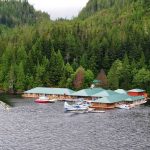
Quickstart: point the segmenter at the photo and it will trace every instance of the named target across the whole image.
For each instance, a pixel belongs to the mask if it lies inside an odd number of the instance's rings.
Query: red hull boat
[[[38,103],[49,103],[49,101],[47,100],[36,99],[35,102]]]
[[[37,103],[49,103],[49,98],[45,96],[41,96],[43,97],[40,97],[34,101]]]

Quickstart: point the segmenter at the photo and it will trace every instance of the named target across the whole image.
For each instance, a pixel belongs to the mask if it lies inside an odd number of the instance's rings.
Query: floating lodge
[[[71,96],[70,96],[73,92],[74,94],[74,91],[70,89],[66,88],[53,88],[41,87],[37,87],[35,88],[34,88],[30,90],[24,92],[23,97],[36,98],[37,98],[42,95],[48,96],[50,100],[51,99],[59,99],[57,100],[71,99]]]
[[[83,89],[78,91],[74,91],[70,89],[66,88],[51,88],[41,87],[37,87],[30,90],[24,92],[23,97],[29,97],[36,98],[42,95],[48,96],[50,100],[51,99],[54,99],[66,101],[73,101],[80,98],[85,98],[83,99],[91,102],[91,107],[98,110],[101,109],[109,109],[117,107],[118,105],[125,104],[130,105],[130,107],[134,107],[134,106],[142,104],[146,101],[147,97],[147,93],[144,90],[140,89],[134,89],[127,91],[126,91],[122,89],[118,89],[114,91],[112,90],[106,90],[102,88],[91,88]]]

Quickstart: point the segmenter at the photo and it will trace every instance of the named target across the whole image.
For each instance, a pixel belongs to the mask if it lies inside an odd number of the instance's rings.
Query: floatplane
[[[64,110],[65,112],[70,111],[83,111],[87,110],[89,106],[86,104],[77,103],[75,104],[70,105],[69,103],[65,101],[64,104]]]

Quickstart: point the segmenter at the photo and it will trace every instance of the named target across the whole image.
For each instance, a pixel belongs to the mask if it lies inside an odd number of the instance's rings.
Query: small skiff
[[[55,99],[50,100],[49,98],[45,96],[42,96],[35,100],[36,103],[53,103],[57,100]]]
[[[130,106],[126,104],[121,104],[117,106],[117,108],[126,109],[130,109]]]

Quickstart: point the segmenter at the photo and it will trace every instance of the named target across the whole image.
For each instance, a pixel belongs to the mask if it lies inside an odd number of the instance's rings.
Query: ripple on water
[[[69,113],[63,113],[63,102],[59,102],[47,104],[37,104],[32,101],[34,100],[18,99],[13,99],[15,106],[11,110],[7,111],[0,109],[0,150],[34,150],[32,149],[41,150],[150,150],[150,108],[145,106],[141,106],[130,110],[121,110],[123,109],[110,110],[105,113],[97,113],[91,114],[85,113],[81,114]]]

